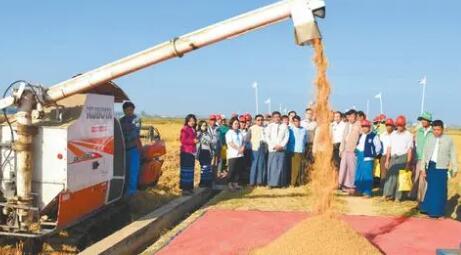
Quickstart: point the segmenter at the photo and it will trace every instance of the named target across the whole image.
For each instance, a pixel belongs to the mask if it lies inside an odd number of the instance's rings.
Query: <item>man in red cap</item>
[[[217,126],[221,126],[223,121],[223,118],[221,114],[217,114],[215,115],[216,119],[216,124]]]
[[[357,163],[357,168],[355,177],[355,181],[356,191],[360,194],[366,197],[371,197],[373,184],[373,169],[374,161],[381,153],[382,146],[380,141],[378,135],[371,131],[371,122],[367,120],[361,120],[361,134],[358,143],[356,147]]]
[[[380,189],[383,193],[384,183],[387,173],[387,169],[385,165],[386,160],[388,151],[388,149],[390,146],[390,138],[395,129],[395,127],[393,119],[389,118],[385,120],[385,122],[386,132],[383,133],[379,135],[382,144],[383,150],[382,156],[380,160]]]
[[[400,201],[405,197],[406,193],[399,191],[398,183],[399,175],[399,171],[404,169],[409,170],[411,166],[413,146],[413,136],[406,128],[406,118],[402,115],[397,117],[395,123],[397,130],[390,135],[390,144],[387,150],[387,154],[385,166],[388,170],[383,193],[383,197],[386,199]]]

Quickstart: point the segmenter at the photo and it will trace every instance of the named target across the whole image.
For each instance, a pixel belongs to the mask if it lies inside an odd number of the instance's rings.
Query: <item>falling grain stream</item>
[[[332,207],[332,203],[336,186],[336,172],[332,164],[332,158],[333,148],[330,130],[330,119],[331,109],[329,101],[331,91],[331,87],[327,77],[328,62],[324,52],[322,41],[317,39],[312,42],[314,50],[314,56],[313,61],[316,68],[316,77],[314,82],[316,94],[316,99],[314,107],[316,113],[318,126],[314,140],[315,145],[314,150],[314,164],[312,168],[310,189],[314,200],[313,216],[301,222],[269,244],[261,248],[252,251],[252,254],[262,255],[283,254],[356,254],[382,254],[363,237],[357,233],[349,226],[338,218]]]

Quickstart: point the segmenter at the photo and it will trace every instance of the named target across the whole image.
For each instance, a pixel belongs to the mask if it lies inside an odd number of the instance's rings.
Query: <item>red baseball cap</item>
[[[215,114],[211,114],[209,117],[209,120],[217,120],[217,116]]]
[[[364,127],[371,127],[371,122],[368,120],[362,120],[361,122],[361,126]]]
[[[252,118],[251,114],[247,113],[249,114],[245,114],[245,119],[247,122],[252,120]]]
[[[240,122],[245,122],[246,121],[246,117],[244,115],[240,115],[238,118]]]
[[[388,120],[387,118],[385,123],[386,127],[387,125],[391,126],[395,126],[394,122],[392,118],[388,118]]]
[[[395,125],[398,126],[406,126],[406,117],[402,115],[401,115],[397,117],[395,121]]]

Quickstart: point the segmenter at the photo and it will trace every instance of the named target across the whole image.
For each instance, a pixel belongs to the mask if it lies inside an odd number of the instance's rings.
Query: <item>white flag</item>
[[[420,81],[419,79],[419,84],[422,85],[426,85],[427,81],[427,79],[425,75]]]
[[[255,81],[252,85],[252,86],[255,90],[258,86],[258,83],[256,82]]]
[[[376,99],[381,98],[382,98],[382,93],[381,92],[379,93],[376,95],[375,94],[375,98],[378,98]]]
[[[267,99],[266,99],[264,103],[266,104],[270,104],[271,103],[271,99],[269,98]]]

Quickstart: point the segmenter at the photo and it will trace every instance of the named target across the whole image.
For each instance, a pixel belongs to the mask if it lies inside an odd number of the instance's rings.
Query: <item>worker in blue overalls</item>
[[[123,107],[124,115],[120,120],[122,131],[124,136],[126,153],[126,161],[127,181],[128,183],[126,191],[126,196],[133,195],[137,190],[138,184],[138,180],[140,169],[140,155],[142,147],[140,140],[140,136],[141,120],[134,114],[135,106],[132,102],[125,102],[122,107]]]

